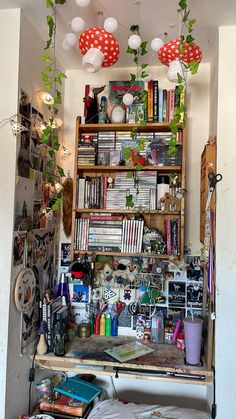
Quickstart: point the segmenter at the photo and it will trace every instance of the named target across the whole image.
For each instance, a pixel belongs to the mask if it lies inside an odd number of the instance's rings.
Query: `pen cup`
[[[186,362],[189,364],[194,365],[198,365],[200,362],[201,350],[202,336],[202,332],[203,320],[199,318],[191,319],[193,318],[186,318],[182,321],[184,322],[185,340],[185,346]]]

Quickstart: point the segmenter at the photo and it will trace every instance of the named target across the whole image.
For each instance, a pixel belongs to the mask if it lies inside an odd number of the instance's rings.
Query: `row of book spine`
[[[123,220],[122,231],[122,244],[121,251],[125,253],[141,253],[142,249],[143,229],[144,225],[144,221],[142,220],[135,220],[131,219],[133,220]]]
[[[169,122],[173,120],[174,114],[174,109],[184,104],[185,96],[184,90],[181,94],[176,91],[178,90],[170,89],[171,90],[164,89],[160,89],[159,86],[158,80],[152,80],[148,82],[148,91],[147,114],[147,122]],[[184,114],[182,112],[182,117],[180,122],[183,122]]]
[[[53,340],[52,331],[53,325],[57,311],[61,309],[62,305],[62,297],[58,297],[56,298],[50,302],[48,302],[44,301],[42,305],[42,320],[46,322],[48,331],[47,330],[46,337],[49,350],[53,350]]]
[[[77,177],[77,188],[78,186],[77,195],[77,208],[81,209],[86,208],[94,209],[99,208],[101,209],[106,208],[107,184],[107,176],[102,176],[94,178],[89,177],[81,178]]]
[[[165,230],[166,246],[166,254],[169,255],[180,255],[181,246],[180,241],[180,236],[181,230],[180,219],[168,219],[164,221]]]

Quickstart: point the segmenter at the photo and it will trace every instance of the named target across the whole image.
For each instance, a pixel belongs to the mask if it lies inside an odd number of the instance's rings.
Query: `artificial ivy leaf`
[[[136,75],[132,73],[130,73],[130,78],[131,76],[130,81],[131,82],[129,83],[134,84],[136,80]]]
[[[62,203],[62,198],[60,197],[58,198],[57,198],[55,202],[52,206],[52,211],[55,212],[60,210]]]
[[[66,3],[66,0],[55,0],[56,5],[57,4],[61,4],[61,5]]]
[[[144,78],[149,76],[149,75],[146,71],[142,71],[141,74],[141,78]]]
[[[61,92],[57,90],[56,90],[54,99],[54,103],[59,104],[63,103],[62,102]]]
[[[58,76],[57,75],[54,79],[55,83],[60,83],[58,84],[62,85],[62,82],[60,77]]]
[[[190,11],[189,9],[187,13],[186,11],[182,19],[182,22],[186,22],[190,13]]]
[[[171,121],[168,125],[169,129],[170,127],[171,132],[176,134],[178,130],[178,128],[175,121]]]
[[[51,89],[52,87],[52,83],[50,82],[46,82],[42,85],[47,89]]]
[[[133,172],[127,172],[127,178],[133,178]]]
[[[50,66],[48,66],[44,68],[44,72],[51,72],[52,71],[52,67]]]
[[[54,5],[53,1],[51,0],[46,0],[46,4],[47,8],[52,8]]]
[[[52,38],[52,36],[54,32],[55,28],[55,24],[53,16],[48,15],[46,19],[47,19],[48,28],[49,32],[49,38]]]
[[[130,195],[126,196],[126,207],[130,208],[131,206],[131,208],[134,207],[133,196],[131,193]]]
[[[60,147],[60,143],[58,141],[58,135],[53,135],[52,140],[53,148],[58,151]]]
[[[134,50],[128,46],[127,51],[126,52],[130,54],[132,54]]]
[[[137,133],[137,127],[133,127],[131,130],[130,135],[132,139],[136,137]]]
[[[134,59],[135,64],[137,65],[138,63],[138,59],[137,55]]]
[[[144,166],[141,164],[139,163],[135,165],[136,170],[142,170]]]
[[[60,71],[58,75],[57,73],[58,77],[63,78],[67,79],[66,78],[68,77],[63,73],[61,72]]]
[[[180,8],[183,10],[187,8],[187,0],[180,0],[179,3]]]
[[[47,144],[51,133],[51,128],[52,127],[48,126],[43,130],[42,135],[40,142],[43,144]]]
[[[177,78],[178,84],[181,84],[183,80],[182,76],[178,73],[177,74]]]
[[[52,168],[54,163],[54,160],[48,160],[46,164],[47,167]]]
[[[134,33],[136,32],[139,36],[140,32],[140,30],[139,25],[133,25],[130,27],[130,31]]]
[[[186,52],[185,51],[185,45],[183,44],[181,44],[179,48],[179,51],[182,53]]]
[[[43,72],[41,72],[41,78],[44,82],[48,82],[49,77],[48,76],[48,75]]]
[[[46,43],[46,45],[44,49],[45,50],[49,49],[51,45],[52,41],[52,39],[49,39]]]
[[[147,68],[148,64],[143,63],[142,65],[141,63],[141,69],[143,69]]]
[[[186,38],[186,42],[190,45],[194,40],[194,39],[190,33]]]
[[[55,153],[56,152],[52,149],[49,149],[48,152],[51,158],[54,157]]]
[[[57,165],[57,170],[58,174],[62,177],[66,176],[65,175],[63,168],[61,168],[61,167]]]
[[[50,57],[49,54],[45,54],[40,58],[45,62],[49,62],[50,61]]]
[[[189,69],[192,75],[196,74],[198,70],[199,64],[198,62],[193,61],[189,63],[188,66]]]
[[[124,156],[126,159],[130,159],[132,156],[132,152],[130,148],[129,147],[125,147],[127,148],[124,148]]]

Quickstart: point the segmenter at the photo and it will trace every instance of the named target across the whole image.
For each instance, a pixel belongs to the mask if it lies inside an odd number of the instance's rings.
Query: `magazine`
[[[144,82],[142,81],[136,81],[132,85],[130,81],[109,81],[109,99],[110,103],[114,105],[117,104],[121,103],[123,96],[127,93],[131,93],[134,97],[134,101],[136,102],[140,102],[140,96],[144,89]]]
[[[120,362],[126,362],[139,357],[150,353],[154,351],[154,349],[152,349],[146,346],[139,342],[133,342],[131,343],[122,345],[109,349],[103,351],[105,352],[116,359]]]

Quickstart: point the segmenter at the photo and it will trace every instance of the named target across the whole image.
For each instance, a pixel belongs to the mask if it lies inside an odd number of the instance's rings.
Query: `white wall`
[[[192,242],[192,252],[200,254],[199,229],[200,207],[200,194],[199,190],[200,180],[200,159],[203,148],[208,139],[209,131],[209,99],[210,77],[210,65],[206,64],[202,64],[197,75],[189,78],[187,99],[188,107],[188,114],[187,131],[188,135],[187,156],[187,190],[188,188],[186,211],[187,215],[186,220],[186,243]],[[64,142],[70,149],[73,154],[74,146],[75,128],[75,120],[77,115],[83,115],[83,104],[84,88],[85,84],[98,85],[106,84],[106,88],[105,95],[108,95],[108,84],[109,80],[129,80],[129,74],[135,72],[135,68],[111,68],[109,69],[102,69],[99,73],[93,74],[89,74],[83,70],[79,71],[72,70],[67,72],[64,115],[65,121]],[[151,72],[153,78],[159,80],[159,85],[164,88],[172,88],[172,84],[168,82],[165,76],[166,69],[163,65],[162,67],[152,67]],[[66,163],[66,169],[72,169],[73,175],[73,155]],[[62,234],[62,241],[66,239]]]
[[[219,27],[219,67],[218,90],[218,118],[217,141],[218,145],[217,162],[217,171],[222,174],[223,179],[217,186],[216,244],[216,285],[217,289],[216,300],[216,339],[215,357],[216,379],[216,398],[218,411],[217,418],[222,419],[232,419],[235,415],[236,385],[235,387],[236,367],[234,359],[234,349],[236,345],[235,322],[236,313],[235,306],[236,284],[236,248],[235,244],[236,226],[235,219],[236,197],[235,179],[236,155],[235,135],[236,95],[235,69],[236,59],[236,27]]]
[[[16,139],[12,134],[11,129],[9,124],[0,127],[0,176],[1,180],[0,187],[0,246],[0,348],[0,417],[5,418],[5,393],[7,362],[7,350],[9,326],[9,307],[11,276],[12,250],[12,240],[14,208],[15,175],[16,153]],[[18,96],[17,98],[18,84],[19,40],[20,14],[20,10],[0,10],[0,26],[2,35],[0,41],[0,75],[0,120],[9,117],[17,112]]]

